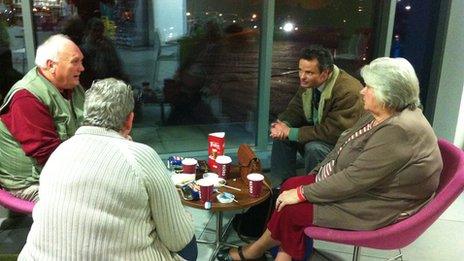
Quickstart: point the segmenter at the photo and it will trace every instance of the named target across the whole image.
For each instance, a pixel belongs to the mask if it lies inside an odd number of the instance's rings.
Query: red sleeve
[[[57,134],[54,122],[49,112],[48,107],[43,104],[33,95],[28,91],[24,89],[15,93],[10,103],[8,112],[2,116],[2,121],[15,139],[21,144],[22,148],[26,155],[35,158],[40,165],[44,165],[53,151],[58,147],[61,141]]]

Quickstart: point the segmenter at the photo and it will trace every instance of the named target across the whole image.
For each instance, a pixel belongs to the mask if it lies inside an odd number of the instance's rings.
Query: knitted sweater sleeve
[[[177,252],[186,246],[190,241],[194,234],[194,228],[191,215],[185,211],[181,203],[179,195],[176,190],[174,185],[169,177],[165,166],[159,156],[151,148],[147,147],[147,149],[138,155],[137,161],[139,162],[143,174],[142,178],[148,194],[151,214],[156,227],[156,231],[162,243],[172,252]]]

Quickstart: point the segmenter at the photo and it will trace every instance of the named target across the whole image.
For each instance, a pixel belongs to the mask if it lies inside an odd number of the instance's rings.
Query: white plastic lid
[[[231,157],[223,155],[220,155],[216,157],[215,161],[220,164],[228,164],[232,162],[232,161]]]
[[[208,135],[217,137],[221,138],[224,138],[225,136],[225,132],[214,132],[216,133],[211,133]]]

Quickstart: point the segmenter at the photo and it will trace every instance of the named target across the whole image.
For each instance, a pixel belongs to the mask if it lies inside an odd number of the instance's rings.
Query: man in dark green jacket
[[[270,136],[274,139],[271,160],[271,174],[283,178],[295,176],[296,162],[296,153],[299,152],[303,157],[305,165],[305,173],[310,172],[332,149],[341,133],[352,126],[359,118],[364,110],[360,93],[362,86],[358,80],[334,65],[332,55],[327,49],[316,47],[303,50],[299,60],[299,71],[300,87],[284,112],[279,115],[277,121],[271,124]]]

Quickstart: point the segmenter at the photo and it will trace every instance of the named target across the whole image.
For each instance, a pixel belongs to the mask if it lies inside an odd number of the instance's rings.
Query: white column
[[[433,123],[433,127],[438,137],[444,138],[452,142],[456,145],[462,148],[464,147],[464,93],[463,95],[464,79],[463,75],[464,69],[464,15],[464,1],[460,0],[452,0],[449,15],[449,20],[446,32],[441,36],[445,38],[444,50],[442,52],[443,57],[439,77],[439,85]]]

